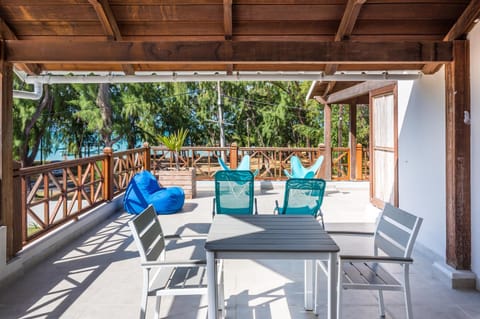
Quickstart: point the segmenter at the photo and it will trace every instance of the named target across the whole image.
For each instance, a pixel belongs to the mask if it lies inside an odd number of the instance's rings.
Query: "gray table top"
[[[217,251],[240,252],[244,251],[253,252],[326,252],[338,252],[339,248],[333,240],[322,228],[319,222],[311,216],[277,215],[224,215],[220,214],[215,216],[211,226],[205,246],[206,251]]]

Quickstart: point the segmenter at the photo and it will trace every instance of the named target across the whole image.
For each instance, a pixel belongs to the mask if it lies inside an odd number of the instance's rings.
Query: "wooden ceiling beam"
[[[466,8],[462,14],[444,38],[443,40],[448,42],[459,39],[464,38],[473,27],[476,22],[474,21],[480,18],[480,1],[470,1],[469,5]],[[438,71],[443,64],[427,64],[423,67],[422,72],[426,74],[432,74]]]
[[[11,40],[18,40],[17,36],[16,35],[2,18],[0,18],[0,39]],[[42,67],[40,65],[36,64],[19,64],[17,67],[28,74],[33,75],[38,75],[42,71]]]
[[[451,42],[381,42],[372,43],[350,42],[248,42],[215,41],[205,42],[186,42],[96,41],[54,41],[45,42],[30,40],[6,40],[6,57],[10,62],[19,63],[42,63],[53,62],[62,63],[66,62],[77,63],[170,63],[174,62],[191,63],[260,63],[271,64],[294,63],[338,63],[347,62],[353,64],[360,64],[383,63],[394,64],[399,63],[408,64],[436,62],[441,63],[447,63],[453,60]],[[231,59],[229,52],[231,46]]]
[[[328,97],[327,102],[328,104],[332,104],[342,102],[367,94],[372,90],[378,89],[386,86],[391,85],[396,83],[396,81],[366,81],[353,86],[337,92],[333,93]]]
[[[105,32],[110,39],[114,41],[122,41],[122,36],[117,23],[115,17],[107,0],[89,0],[90,3],[94,8]],[[122,64],[122,69],[126,75],[134,75],[135,71],[132,65],[128,64]]]
[[[352,34],[354,26],[356,22],[361,9],[366,0],[349,0],[347,4],[343,15],[338,29],[334,39],[335,42],[339,42],[344,40]],[[338,66],[337,64],[328,64],[325,69],[325,74],[330,75],[334,74],[337,70]]]

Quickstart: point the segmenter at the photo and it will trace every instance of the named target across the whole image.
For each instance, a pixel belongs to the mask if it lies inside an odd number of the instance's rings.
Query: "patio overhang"
[[[480,18],[480,1],[457,0],[399,1],[362,0],[292,1],[205,0],[200,2],[185,0],[156,1],[148,0],[3,0],[0,4],[0,93],[1,97],[0,126],[0,189],[1,193],[0,224],[8,225],[7,240],[11,254],[15,188],[13,186],[13,149],[12,98],[13,67],[32,75],[42,75],[57,71],[74,72],[121,72],[130,76],[140,72],[219,71],[228,75],[244,71],[312,71],[332,76],[346,71],[359,72],[377,71],[386,72],[409,70],[432,74],[443,65],[447,65],[447,174],[448,178],[447,201],[447,262],[458,269],[470,268],[470,182],[470,133],[463,123],[463,112],[469,109],[468,42],[463,39]],[[336,84],[327,84],[328,94]]]

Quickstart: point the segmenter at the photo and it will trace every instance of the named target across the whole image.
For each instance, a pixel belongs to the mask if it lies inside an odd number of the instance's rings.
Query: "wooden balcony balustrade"
[[[37,239],[67,222],[77,220],[79,216],[89,211],[100,204],[111,200],[126,189],[134,174],[144,169],[160,174],[162,170],[175,168],[174,155],[165,147],[156,146],[150,147],[146,143],[143,147],[115,153],[107,147],[102,155],[24,168],[16,162],[14,166],[14,188],[18,190],[14,199],[14,210],[22,213],[16,214],[12,227],[14,235],[13,247],[8,247],[8,255],[11,259],[25,245]],[[290,157],[297,155],[305,166],[311,165],[317,158],[325,153],[325,149],[322,145],[315,148],[261,147],[238,147],[234,144],[229,147],[183,147],[180,153],[179,160],[181,167],[195,167],[198,180],[212,180],[215,172],[221,169],[217,161],[223,154],[228,165],[235,169],[241,157],[247,154],[251,156],[251,170],[259,170],[256,180],[279,180],[286,179],[283,170],[290,169]],[[350,148],[332,148],[332,161],[331,165],[332,179],[339,180],[348,180],[350,176]],[[356,169],[358,179],[368,179],[368,154],[360,145],[357,149],[357,165]],[[318,177],[323,177],[328,165],[323,164]]]

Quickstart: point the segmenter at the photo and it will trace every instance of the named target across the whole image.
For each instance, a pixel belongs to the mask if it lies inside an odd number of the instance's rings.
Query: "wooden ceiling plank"
[[[349,0],[347,4],[343,15],[338,29],[334,39],[335,42],[339,42],[344,40],[351,35],[361,9],[366,0]],[[330,75],[334,74],[338,68],[338,64],[328,64],[325,69],[325,74]]]
[[[122,41],[122,36],[116,20],[114,15],[109,4],[108,5],[108,0],[89,0],[90,4],[93,6],[102,25],[108,37],[115,41]],[[135,70],[131,64],[122,64],[122,69],[126,75],[135,75]]]
[[[464,37],[473,27],[476,22],[474,21],[480,18],[480,1],[470,1],[469,5],[466,8],[450,30],[446,35],[443,40],[446,41],[451,41],[459,39]],[[432,74],[436,72],[441,68],[442,64],[426,64],[422,70],[423,73],[428,74]]]
[[[73,62],[78,63],[168,63],[175,62],[208,63],[264,63],[268,64],[289,63],[338,63],[347,62],[351,64],[385,63],[392,64],[399,63],[403,64],[436,62],[441,63],[452,62],[452,42],[379,42],[371,43],[349,42],[241,42],[220,41],[202,42],[179,42],[103,41],[53,41],[44,42],[29,40],[7,40],[7,59],[12,62],[19,63]],[[232,59],[227,55],[230,45],[232,49]]]
[[[11,40],[18,40],[17,36],[16,35],[2,18],[0,18],[0,39]],[[37,75],[41,73],[42,69],[41,65],[35,64],[20,64],[18,67],[23,71],[31,75]]]
[[[353,86],[337,92],[333,93],[328,97],[327,102],[329,104],[343,102],[350,99],[367,94],[372,90],[384,87],[396,83],[396,81],[366,81]]]

